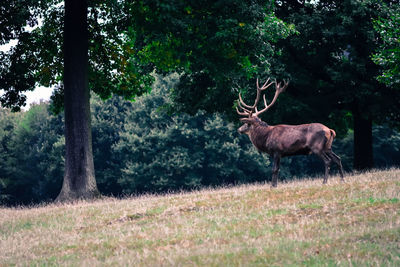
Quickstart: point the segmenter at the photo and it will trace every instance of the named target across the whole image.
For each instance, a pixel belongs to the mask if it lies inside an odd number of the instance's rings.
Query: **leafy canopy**
[[[328,124],[342,134],[346,133],[356,112],[373,118],[374,122],[397,122],[400,108],[398,104],[400,95],[392,89],[377,82],[376,77],[379,73],[379,68],[371,59],[371,55],[377,49],[379,40],[373,26],[373,20],[387,15],[386,3],[393,3],[397,1],[379,1],[375,0],[359,1],[354,0],[332,1],[322,0],[311,3],[300,3],[296,1],[282,1],[282,5],[278,7],[277,14],[284,20],[294,24],[299,34],[291,36],[280,44],[284,51],[280,60],[284,63],[286,70],[291,76],[291,86],[287,93],[291,95],[298,103],[293,106],[303,107],[301,111],[297,110],[293,116],[299,120],[318,121]]]
[[[1,17],[0,29],[2,33],[0,42],[4,44],[13,39],[18,39],[17,45],[6,52],[0,52],[0,88],[5,90],[5,94],[0,99],[3,106],[18,110],[25,102],[24,91],[33,90],[39,85],[56,87],[53,97],[54,106],[58,112],[63,105],[63,26],[64,8],[63,1],[58,0],[36,1],[14,0],[10,4],[19,16]],[[130,16],[126,12],[130,1],[103,0],[105,1],[89,1],[88,15],[89,35],[89,88],[103,98],[109,98],[113,92],[129,99],[148,91],[153,80],[150,73],[153,69],[146,65],[140,65],[135,59],[132,50],[126,40],[126,34]],[[33,27],[27,29],[26,23]],[[8,4],[0,9],[5,9]]]
[[[215,1],[184,1],[175,0],[171,1],[138,1],[133,3],[132,8],[136,12],[132,19],[134,29],[128,34],[138,51],[137,55],[142,62],[154,64],[157,71],[161,73],[173,70],[181,74],[180,83],[172,90],[172,98],[175,104],[174,109],[193,113],[200,108],[210,111],[223,111],[230,110],[233,101],[237,96],[237,89],[246,89],[249,85],[249,81],[257,76],[268,75],[271,71],[271,58],[276,51],[275,45],[276,41],[289,35],[295,31],[293,25],[288,25],[275,17],[274,10],[274,1],[263,0],[251,1],[229,1],[225,0]]]
[[[148,91],[153,80],[151,74],[154,70],[160,73],[175,72],[182,73],[181,82],[173,91],[172,97],[182,110],[189,111],[201,108],[214,111],[230,109],[237,92],[231,89],[246,88],[248,81],[258,75],[267,75],[270,71],[270,59],[275,50],[274,43],[281,38],[285,38],[294,31],[293,26],[285,24],[274,16],[274,1],[267,0],[245,1],[209,1],[177,1],[131,1],[103,0],[101,1],[89,1],[88,15],[89,35],[89,88],[105,99],[116,93],[129,99]],[[0,52],[0,88],[7,91],[0,99],[4,106],[17,109],[25,103],[24,91],[33,90],[37,85],[56,86],[53,101],[57,111],[62,106],[63,92],[62,84],[63,68],[62,56],[63,50],[63,22],[64,10],[63,1],[58,0],[36,1],[27,0],[19,1],[15,0],[10,2],[15,16],[1,16],[1,43],[6,43],[12,39],[18,39],[18,44],[8,52]],[[35,28],[28,29],[24,26],[28,23]],[[2,11],[9,4],[2,3]]]

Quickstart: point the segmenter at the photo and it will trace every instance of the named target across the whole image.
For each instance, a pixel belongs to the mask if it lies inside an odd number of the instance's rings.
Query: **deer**
[[[238,115],[243,116],[240,121],[244,123],[237,131],[241,134],[246,134],[256,149],[261,153],[266,153],[273,158],[272,179],[272,187],[277,187],[281,158],[294,155],[306,155],[315,154],[322,159],[325,165],[325,171],[323,183],[326,185],[332,161],[338,165],[342,183],[344,181],[344,177],[341,159],[332,150],[332,144],[336,135],[335,131],[320,123],[312,123],[296,125],[288,125],[282,124],[273,126],[268,124],[260,119],[259,115],[270,109],[276,103],[278,96],[288,87],[289,82],[284,80],[283,83],[279,83],[275,80],[270,82],[270,77],[260,88],[258,78],[256,79],[257,92],[255,100],[253,105],[249,105],[244,102],[240,93],[236,108]],[[275,93],[272,101],[267,105],[265,93],[263,96],[264,108],[258,111],[258,103],[263,92],[272,85],[275,85]]]

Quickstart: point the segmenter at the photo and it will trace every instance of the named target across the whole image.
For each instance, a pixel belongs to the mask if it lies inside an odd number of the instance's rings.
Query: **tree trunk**
[[[373,168],[373,158],[372,135],[372,120],[370,115],[363,115],[358,110],[353,112],[354,126],[354,159],[353,166],[355,170],[367,170]]]
[[[64,179],[62,189],[56,200],[62,202],[80,199],[90,199],[98,197],[99,195],[95,179],[92,146],[92,142],[89,99],[90,95],[88,84],[88,36],[87,13],[88,6],[86,0],[65,0],[64,42],[64,94],[65,128],[65,139],[66,147]]]

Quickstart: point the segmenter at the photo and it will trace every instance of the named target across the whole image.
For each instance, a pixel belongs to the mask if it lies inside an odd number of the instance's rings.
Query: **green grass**
[[[51,205],[19,209],[0,208],[0,266],[9,265],[57,266],[61,265],[194,266],[400,266],[400,170],[385,170],[348,176],[345,183],[341,183],[338,177],[331,177],[326,185],[322,185],[322,179],[289,182],[272,190],[268,184],[251,185],[162,196],[149,196],[119,200],[111,199],[62,205]]]

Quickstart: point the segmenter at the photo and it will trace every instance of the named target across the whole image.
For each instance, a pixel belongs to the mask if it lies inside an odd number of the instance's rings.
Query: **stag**
[[[255,101],[253,105],[247,105],[243,100],[239,92],[238,106],[236,109],[238,114],[244,117],[239,120],[244,123],[237,131],[241,134],[247,134],[253,144],[260,153],[268,153],[273,159],[272,182],[272,187],[276,187],[279,175],[280,161],[282,157],[297,155],[308,155],[314,153],[322,159],[325,165],[325,173],[323,183],[327,183],[330,167],[332,162],[338,165],[342,181],[344,181],[343,174],[343,170],[340,157],[333,152],[331,146],[336,134],[334,130],[329,128],[322,124],[318,123],[313,123],[297,125],[269,125],[261,120],[258,116],[272,107],[278,97],[287,87],[289,83],[285,81],[282,83],[273,82],[269,79],[260,87],[257,78],[257,92]],[[264,108],[259,111],[257,107],[259,101],[261,97],[262,92],[272,85],[275,85],[275,94],[270,104],[267,104],[265,94],[263,94]]]

